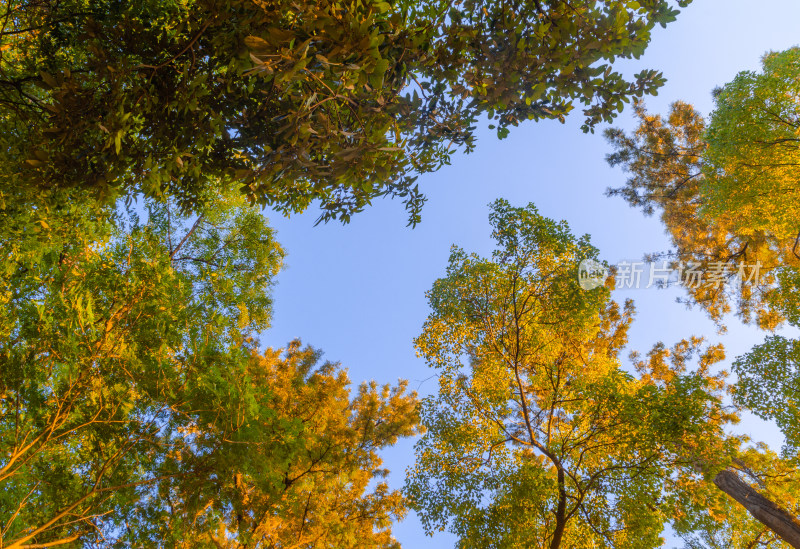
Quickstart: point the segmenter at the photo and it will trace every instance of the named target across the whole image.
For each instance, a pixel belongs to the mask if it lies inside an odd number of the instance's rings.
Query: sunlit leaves
[[[797,208],[796,182],[800,176],[800,84],[796,76],[800,73],[800,47],[764,55],[762,72],[742,72],[734,80],[715,92],[715,106],[706,135],[708,145],[706,170],[715,176],[702,190],[709,217],[730,219],[735,234],[746,237],[764,232],[780,246],[793,242],[800,231],[800,212]]]
[[[0,227],[4,253],[0,278],[3,306],[0,318],[0,504],[3,544],[102,544],[107,546],[264,547],[294,543],[333,547],[397,547],[389,527],[406,512],[405,499],[381,480],[386,475],[377,452],[418,431],[417,398],[402,381],[396,386],[363,383],[351,395],[350,380],[337,364],[319,362],[321,353],[294,342],[285,350],[258,351],[256,335],[270,325],[271,289],[284,255],[264,217],[240,197],[214,193],[198,215],[182,215],[172,202],[145,201],[139,207],[106,211],[74,189],[57,215],[41,208],[6,217],[13,222]]]
[[[229,548],[270,547],[294,544],[349,548],[398,546],[391,534],[391,522],[404,516],[406,509],[404,498],[385,484],[378,451],[403,437],[415,434],[418,420],[416,395],[406,392],[404,381],[395,387],[364,383],[351,395],[349,378],[339,365],[320,361],[321,353],[294,341],[284,350],[269,349],[262,354],[253,353],[243,368],[219,374],[218,385],[226,384],[234,391],[214,404],[214,411],[196,425],[198,437],[194,454],[211,453],[213,466],[184,483],[166,483],[160,488],[170,504],[151,502],[164,521],[161,525],[143,517],[145,527],[157,528],[152,534],[178,545],[189,546],[206,543]],[[132,509],[130,515],[117,520],[142,517],[142,511]],[[219,447],[220,434],[234,444]],[[139,537],[141,532],[130,532],[132,539]]]
[[[118,214],[114,225],[96,219],[92,201],[74,191],[57,215],[40,209],[31,216],[18,215],[1,230],[5,251],[2,285],[4,300],[0,346],[0,405],[2,437],[4,510],[20,508],[14,520],[7,523],[3,541],[50,541],[103,533],[109,512],[142,505],[157,479],[177,479],[199,464],[189,459],[194,438],[185,423],[213,399],[200,398],[217,370],[234,369],[249,354],[232,343],[240,344],[269,317],[270,301],[268,291],[282,254],[263,221],[237,228],[237,213],[252,212],[221,201],[211,221],[234,220],[221,230],[224,238],[249,230],[248,252],[215,240],[205,231],[182,232],[185,220],[173,215],[152,215],[143,222],[133,213],[126,222]],[[253,320],[241,325],[224,320],[224,302],[203,292],[201,288],[232,276],[238,277],[238,300],[247,307]],[[221,262],[220,271],[212,273],[173,261],[169,234],[190,244],[182,251]],[[263,254],[253,270],[234,272],[231,268],[242,254]],[[42,237],[30,231],[30,217],[45,219]],[[213,250],[214,256],[202,255],[202,250]]]
[[[676,509],[698,511],[676,495],[687,464],[701,462],[708,472],[723,466],[736,445],[723,443],[722,427],[737,416],[722,409],[723,374],[715,375],[710,368],[723,357],[719,347],[702,348],[702,340],[683,341],[671,349],[658,345],[645,361],[637,362],[640,379],[624,371],[618,359],[633,313],[632,303],[622,309],[609,299],[609,289],[582,290],[578,284],[577,267],[580,260],[598,256],[586,237],[575,239],[566,225],[542,217],[533,206],[514,208],[504,201],[497,201],[490,217],[497,247],[490,260],[453,248],[446,277],[437,280],[428,296],[432,311],[416,343],[418,351],[439,374],[439,394],[423,400],[422,419],[428,431],[417,446],[417,463],[409,473],[406,489],[428,532],[448,528],[459,536],[462,547],[569,547],[573,546],[658,547],[663,524]],[[690,369],[689,362],[696,356],[700,365]]]
[[[719,286],[701,285],[689,289],[689,301],[699,304],[719,322],[730,309],[732,298],[738,301],[737,312],[744,321],[755,320],[761,328],[772,329],[785,320],[796,325],[798,318],[797,285],[798,230],[800,221],[792,198],[797,177],[798,137],[798,48],[766,55],[761,72],[744,72],[714,93],[716,105],[707,122],[689,104],[674,103],[668,117],[652,116],[637,105],[639,127],[631,136],[614,129],[606,133],[616,150],[609,158],[611,165],[621,164],[632,174],[624,187],[609,190],[650,214],[658,210],[677,249],[674,254],[666,254],[677,267],[693,263],[706,271],[714,264],[728,265],[730,283],[743,264],[759,264],[760,280]],[[776,421],[787,437],[786,462],[751,449],[745,458],[736,458],[730,470],[737,470],[728,485],[715,476],[715,483],[767,525],[774,516],[773,533],[756,524],[742,524],[742,513],[725,511],[723,505],[710,515],[718,524],[700,522],[703,542],[713,546],[746,546],[776,543],[775,531],[794,546],[800,545],[800,531],[794,507],[796,448],[798,434],[796,341],[775,335],[733,363],[739,379],[733,394],[735,404],[749,408],[764,419]],[[744,462],[770,462],[761,473],[752,473]],[[763,496],[770,500],[748,506]],[[694,538],[689,545],[697,547],[701,540]],[[759,515],[760,506],[769,511]]]
[[[727,274],[725,284],[719,285],[701,283],[688,288],[689,302],[701,305],[718,323],[735,306],[736,313],[745,321],[755,321],[764,328],[774,327],[780,320],[780,315],[766,303],[775,282],[773,268],[782,263],[790,252],[785,243],[776,243],[764,230],[754,230],[738,233],[733,217],[739,210],[717,217],[707,215],[708,201],[704,196],[705,190],[717,184],[717,176],[707,169],[708,144],[705,139],[706,123],[700,114],[687,103],[675,102],[666,117],[649,114],[640,103],[634,107],[640,125],[630,136],[617,129],[607,130],[606,136],[616,150],[607,157],[610,165],[621,165],[630,175],[623,187],[608,189],[608,195],[622,197],[632,206],[641,208],[648,215],[658,212],[675,247],[675,252],[653,254],[652,260],[669,260],[674,268],[683,269],[691,266],[703,273],[711,271],[713,265],[725,265]],[[759,280],[751,279],[745,271],[742,284],[735,286],[731,283],[741,268],[759,266]]]

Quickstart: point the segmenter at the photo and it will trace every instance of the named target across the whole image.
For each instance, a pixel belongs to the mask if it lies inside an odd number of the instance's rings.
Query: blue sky
[[[657,218],[646,218],[620,200],[604,197],[606,187],[622,185],[626,175],[606,165],[604,158],[610,149],[599,131],[593,135],[580,132],[580,113],[563,124],[553,121],[524,124],[500,142],[489,129],[480,133],[476,153],[455,156],[452,165],[418,180],[428,199],[421,224],[413,229],[406,227],[406,216],[401,201],[381,200],[346,226],[331,224],[314,227],[316,210],[287,219],[271,213],[271,221],[289,255],[276,289],[273,327],[261,337],[263,345],[282,346],[295,337],[324,351],[326,359],[341,362],[355,383],[373,378],[382,384],[404,378],[423,395],[437,390],[433,372],[415,354],[411,340],[418,334],[428,313],[424,293],[444,271],[451,244],[485,255],[492,251],[487,204],[502,196],[514,205],[536,204],[543,216],[567,220],[575,234],[590,233],[603,258],[611,262],[640,259],[645,253],[668,249],[668,242]],[[670,103],[678,99],[692,103],[706,115],[712,107],[711,90],[731,80],[741,70],[757,70],[763,53],[800,44],[800,0],[695,0],[668,29],[655,29],[653,41],[642,59],[624,63],[631,74],[647,67],[662,70],[668,81],[657,97],[647,98],[648,110],[665,114]],[[689,335],[701,335],[725,343],[729,361],[763,339],[764,334],[730,320],[728,334],[720,336],[701,310],[689,310],[674,301],[680,290],[641,289],[615,292],[615,299],[634,298],[638,313],[631,332],[631,349],[647,350],[659,340],[669,344]],[[414,515],[395,527],[395,536],[408,548],[451,547],[454,538],[446,533],[427,539]],[[413,441],[404,441],[384,454],[394,488],[402,486],[404,471],[413,461]],[[775,428],[749,418],[742,427],[771,443],[780,442]],[[625,110],[614,125],[630,129],[634,124],[630,109]]]

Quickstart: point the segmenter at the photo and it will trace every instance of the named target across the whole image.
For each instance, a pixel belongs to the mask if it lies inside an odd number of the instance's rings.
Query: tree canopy
[[[780,314],[777,269],[786,266],[797,268],[800,258],[798,215],[794,208],[793,185],[797,175],[798,135],[800,108],[797,74],[800,69],[800,48],[764,55],[762,72],[743,71],[731,82],[714,92],[715,108],[707,122],[690,104],[675,102],[666,118],[648,114],[641,103],[635,107],[640,126],[630,136],[615,128],[605,134],[616,150],[607,158],[612,165],[621,165],[632,174],[623,187],[608,190],[610,195],[619,195],[649,215],[658,209],[676,248],[673,258],[675,264],[694,264],[707,271],[711,265],[721,264],[731,281],[738,273],[742,264],[760,264],[760,280],[736,288],[736,309],[742,320],[754,320],[765,329],[775,327],[784,317]],[[717,321],[731,309],[731,284],[718,286],[702,285],[689,290],[691,301],[701,304]]]
[[[800,49],[767,53],[762,60],[762,72],[744,71],[731,82],[714,91],[715,108],[706,121],[692,106],[681,102],[674,103],[667,118],[649,115],[640,103],[635,110],[641,124],[631,136],[619,130],[609,130],[606,135],[616,149],[608,158],[612,165],[621,164],[632,174],[624,187],[609,190],[609,194],[620,195],[649,214],[659,210],[677,251],[671,256],[674,265],[694,263],[706,269],[715,264],[726,266],[729,280],[734,278],[737,263],[759,263],[761,276],[751,284],[704,286],[689,289],[689,301],[700,304],[719,322],[731,308],[731,294],[735,292],[738,314],[746,321],[754,318],[759,327],[772,330],[783,322],[798,327],[798,275],[800,220],[795,204],[800,120],[800,93],[797,76],[800,71]],[[798,396],[798,341],[786,335],[773,335],[733,362],[737,380],[732,396],[735,403],[778,425],[786,438],[781,458],[772,458],[773,471],[765,474],[773,479],[784,479],[782,490],[789,490],[773,501],[785,500],[793,506],[796,499],[797,444],[800,419],[796,404]],[[792,514],[784,521],[790,533],[782,538],[796,548],[800,543],[797,517]],[[722,538],[706,537],[706,543],[718,543],[733,532],[730,528]],[[758,489],[766,490],[765,482]]]
[[[665,79],[654,70],[644,70],[629,80],[614,68],[616,60],[641,56],[655,24],[668,24],[690,0],[518,1],[308,1],[195,0],[143,1],[27,0],[4,3],[0,33],[0,148],[5,154],[4,189],[37,189],[81,187],[106,200],[136,192],[155,197],[170,195],[186,210],[197,211],[209,197],[207,187],[241,190],[250,200],[286,213],[303,211],[314,201],[321,203],[323,219],[347,219],[379,196],[402,196],[412,223],[418,220],[423,199],[415,177],[447,163],[454,149],[473,150],[477,122],[487,116],[501,137],[524,119],[564,119],[578,101],[584,105],[585,130],[610,119],[632,98],[655,92]]]
[[[645,359],[635,358],[636,376],[623,367],[617,355],[624,345],[634,309],[629,302],[623,309],[610,300],[607,286],[584,291],[578,283],[578,263],[598,256],[586,237],[574,238],[566,225],[542,217],[533,206],[514,208],[498,200],[491,216],[497,248],[490,260],[453,248],[446,277],[437,281],[428,296],[432,311],[416,344],[420,354],[438,371],[439,393],[423,400],[422,419],[427,431],[417,446],[417,464],[409,473],[406,489],[428,532],[449,528],[460,537],[458,547],[661,547],[663,526],[670,520],[679,532],[719,532],[718,521],[744,528],[737,538],[747,544],[757,538],[778,539],[755,512],[756,522],[740,508],[732,508],[724,493],[746,506],[760,494],[742,479],[736,465],[764,459],[757,449],[747,450],[746,440],[724,434],[725,425],[738,420],[736,409],[723,404],[726,374],[713,368],[724,356],[722,348],[692,337],[670,348],[657,344]],[[789,523],[781,499],[774,507]]]
[[[627,76],[619,61],[642,56],[656,24],[667,26],[691,0],[345,0],[1,0],[0,20],[0,547],[398,548],[391,526],[413,507],[427,533],[450,529],[462,548],[662,547],[667,525],[692,549],[800,548],[800,341],[790,333],[773,334],[731,364],[737,380],[729,380],[723,347],[693,336],[622,359],[635,306],[612,301],[613,277],[587,289],[580,277],[587,264],[608,268],[589,239],[527,207],[496,200],[489,215],[496,247],[489,258],[453,246],[446,272],[427,294],[430,313],[415,343],[418,353],[436,372],[439,391],[420,400],[407,384],[352,383],[346,370],[297,338],[283,348],[264,348],[258,338],[272,323],[272,290],[286,255],[262,212],[266,206],[287,215],[320,205],[320,221],[348,220],[378,197],[400,197],[416,224],[425,199],[416,179],[449,163],[454,153],[474,151],[480,124],[503,138],[524,120],[563,120],[580,105],[585,132],[613,119],[631,101],[640,125],[633,133],[607,130],[614,152],[607,159],[631,174],[624,186],[608,190],[649,214],[659,213],[677,250],[657,255],[678,269],[720,270],[724,283],[690,286],[686,302],[699,304],[720,324],[732,309],[761,328],[800,327],[800,206],[795,206],[800,162],[800,47],[766,54],[760,71],[747,71],[714,92],[715,108],[706,119],[688,103],[675,102],[666,116],[649,115],[641,100],[665,82],[654,69]],[[380,452],[402,438],[419,436],[404,490],[390,488]],[[746,410],[778,425],[786,438],[780,453],[731,430]],[[757,264],[757,276],[731,283]]]
[[[378,480],[382,475],[377,450],[416,432],[416,398],[402,384],[394,388],[365,384],[351,398],[348,377],[335,363],[318,364],[320,353],[294,342],[285,350],[259,351],[255,336],[271,322],[271,288],[284,254],[262,216],[237,198],[217,196],[213,208],[190,218],[176,214],[174,205],[148,202],[147,211],[111,212],[115,224],[95,220],[92,201],[71,201],[68,215],[33,212],[34,222],[3,226],[2,315],[0,319],[0,504],[3,546],[18,548],[62,545],[236,547],[268,547],[289,542],[331,547],[393,547],[389,523],[405,511],[403,498]]]

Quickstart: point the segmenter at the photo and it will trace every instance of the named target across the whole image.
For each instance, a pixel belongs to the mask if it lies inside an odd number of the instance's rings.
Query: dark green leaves
[[[664,82],[659,73],[645,71],[630,82],[612,68],[616,58],[638,57],[648,43],[653,25],[670,21],[675,12],[668,1],[507,2],[480,0],[457,4],[397,2],[298,2],[254,3],[248,0],[231,0],[223,4],[204,0],[187,4],[94,2],[90,8],[76,0],[13,7],[12,28],[2,34],[4,80],[0,80],[0,110],[8,164],[21,167],[5,176],[4,188],[90,188],[105,200],[139,191],[151,197],[170,195],[186,210],[199,212],[209,186],[238,187],[252,202],[287,213],[303,211],[316,201],[322,208],[321,220],[348,219],[379,196],[402,197],[412,223],[418,222],[424,198],[414,183],[416,175],[440,169],[455,151],[474,149],[476,123],[485,113],[496,122],[500,139],[523,120],[564,119],[578,101],[584,104],[585,130],[612,119],[627,100],[652,92]]]

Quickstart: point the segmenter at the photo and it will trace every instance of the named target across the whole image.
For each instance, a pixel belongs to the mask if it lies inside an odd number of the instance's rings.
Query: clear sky
[[[433,373],[415,354],[412,343],[428,313],[424,293],[443,274],[451,244],[486,256],[492,251],[487,205],[500,196],[519,206],[533,202],[544,216],[567,220],[575,234],[590,233],[603,258],[611,262],[640,260],[645,253],[669,249],[661,222],[628,207],[621,199],[604,197],[606,187],[622,185],[626,175],[605,165],[604,156],[611,151],[600,130],[593,135],[581,133],[579,112],[563,125],[557,122],[526,123],[501,142],[487,129],[480,134],[476,153],[455,156],[452,165],[418,180],[428,199],[420,226],[408,229],[402,202],[382,200],[344,226],[335,224],[313,227],[317,211],[287,219],[271,214],[272,223],[289,255],[276,289],[273,327],[262,336],[262,344],[277,347],[295,338],[324,351],[326,359],[343,363],[354,382],[372,379],[384,384],[404,377],[423,395],[437,390]],[[712,109],[711,90],[731,80],[740,70],[758,70],[761,54],[800,44],[800,0],[696,0],[666,29],[656,28],[652,43],[641,60],[624,63],[631,74],[647,67],[662,70],[668,80],[657,96],[646,99],[650,111],[665,114],[670,103],[680,99],[693,104],[706,114]],[[614,292],[616,300],[635,299],[638,313],[632,329],[630,348],[645,351],[660,340],[669,345],[688,335],[701,335],[725,343],[729,362],[765,336],[730,319],[728,335],[720,336],[701,310],[688,310],[674,301],[680,290],[640,289]],[[413,514],[393,531],[406,548],[451,547],[454,538],[446,533],[427,538]],[[413,462],[413,441],[404,441],[384,454],[393,488],[402,486],[405,468]],[[780,440],[775,428],[748,419],[743,428],[772,443]],[[614,125],[629,129],[635,125],[629,108],[624,111]]]

